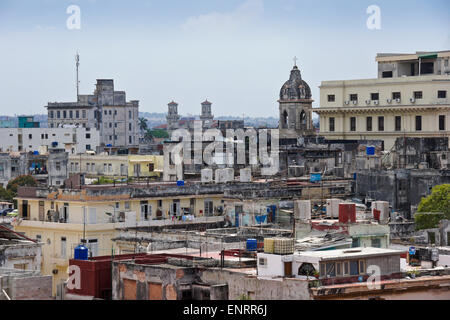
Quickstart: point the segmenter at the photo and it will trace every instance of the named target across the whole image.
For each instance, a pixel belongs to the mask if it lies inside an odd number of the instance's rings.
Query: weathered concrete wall
[[[25,265],[27,270],[41,271],[41,265],[42,253],[40,244],[32,243],[21,243],[23,244],[0,245],[0,268],[14,269],[14,265]]]
[[[10,279],[10,285],[9,290],[10,296],[12,300],[52,300],[52,276],[33,276],[35,277],[14,278]]]
[[[200,272],[199,274],[202,281],[213,284],[227,283],[228,285],[229,294],[228,299],[231,300],[238,300],[240,296],[244,294],[251,297],[252,300],[310,300],[308,282],[304,280],[287,278],[283,279],[270,279],[258,278],[254,276],[247,276],[241,273],[217,269],[208,269]]]

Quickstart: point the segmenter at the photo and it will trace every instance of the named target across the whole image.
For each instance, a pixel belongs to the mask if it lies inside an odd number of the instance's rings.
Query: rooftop
[[[367,247],[363,248],[338,249],[336,250],[320,251],[309,251],[297,253],[294,257],[305,257],[316,258],[322,261],[339,259],[346,258],[359,258],[375,256],[394,255],[400,255],[404,253],[403,251],[390,249],[379,248]]]

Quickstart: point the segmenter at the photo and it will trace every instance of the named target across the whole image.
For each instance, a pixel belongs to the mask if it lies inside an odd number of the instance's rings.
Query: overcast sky
[[[199,114],[201,102],[207,99],[213,102],[213,114],[218,115],[278,116],[278,97],[281,86],[288,79],[295,55],[303,77],[313,89],[314,107],[319,105],[319,84],[323,80],[376,78],[375,55],[380,52],[400,52],[450,50],[450,1],[446,0],[378,0],[186,0],[174,1],[50,0],[0,0],[0,115],[46,113],[45,105],[50,101],[70,102],[76,100],[75,53],[80,52],[80,93],[89,95],[93,92],[96,79],[111,78],[115,80],[115,90],[127,92],[127,100],[140,100],[140,112],[167,112],[167,102],[174,100],[179,103],[179,113],[184,114]],[[78,5],[81,11],[81,30],[68,30],[66,22],[70,15],[65,12],[70,4]],[[381,10],[381,30],[369,30],[365,24],[369,16],[366,11],[370,5],[378,5]]]

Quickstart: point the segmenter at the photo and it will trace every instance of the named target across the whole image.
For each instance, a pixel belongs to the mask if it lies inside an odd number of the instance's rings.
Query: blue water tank
[[[310,182],[320,182],[322,177],[321,178],[321,173],[311,173],[310,176]]]
[[[373,146],[367,146],[366,149],[366,154],[369,155],[375,155],[375,147]]]
[[[245,244],[247,244],[246,249],[247,247],[247,251],[257,251],[257,240],[255,239],[247,239],[247,243]]]
[[[74,259],[79,260],[88,260],[88,248],[81,244],[82,245],[78,245],[74,250]]]
[[[184,186],[185,185],[184,180],[181,180],[177,181],[177,186]]]

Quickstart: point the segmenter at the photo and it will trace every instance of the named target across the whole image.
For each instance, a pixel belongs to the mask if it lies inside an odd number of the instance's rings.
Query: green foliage
[[[139,127],[142,131],[146,131],[148,128],[147,121],[149,121],[145,118],[142,117],[138,119],[139,123]]]
[[[17,190],[19,186],[24,186],[33,187],[37,186],[37,181],[30,175],[22,175],[10,181],[7,185],[7,186],[6,190],[10,192],[14,195],[14,198],[17,194]]]
[[[440,221],[444,219],[450,219],[450,214],[434,214],[420,213],[416,213],[414,217],[416,230],[421,230],[426,229],[437,228],[439,224]]]
[[[418,207],[418,212],[440,212],[446,214],[450,214],[450,184],[444,184],[433,187],[431,195],[427,197],[422,199]]]
[[[167,131],[163,129],[156,129],[154,130],[148,130],[147,132],[151,137],[156,138],[169,138],[169,135]]]
[[[244,294],[241,294],[238,298],[238,300],[251,300],[251,299],[248,295]]]
[[[0,187],[0,200],[7,201],[12,201],[14,196],[12,193],[1,186]]]

